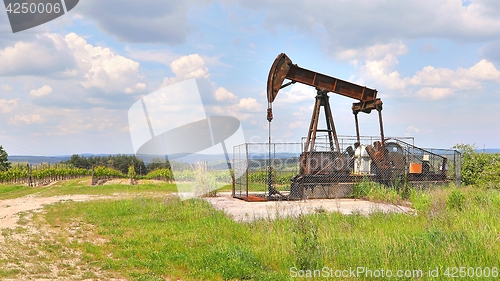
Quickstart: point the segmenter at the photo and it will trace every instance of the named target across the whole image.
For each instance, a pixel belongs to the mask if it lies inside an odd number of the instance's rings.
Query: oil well
[[[356,84],[300,67],[282,52],[277,57],[271,67],[267,83],[267,119],[269,123],[269,143],[246,143],[233,147],[233,167],[235,174],[243,175],[233,180],[233,196],[249,201],[276,200],[296,200],[316,198],[333,198],[348,197],[352,192],[354,184],[364,181],[370,181],[397,187],[403,184],[419,187],[440,183],[453,182],[460,183],[461,157],[458,151],[447,149],[421,148],[414,145],[414,140],[410,137],[385,137],[382,115],[383,102],[377,95],[377,90]],[[297,143],[271,143],[271,122],[273,118],[272,105],[278,98],[280,90],[295,83],[301,83],[315,88],[317,93],[307,136]],[[352,106],[356,136],[344,136],[337,133],[329,100],[331,94],[339,95],[355,100]],[[360,134],[358,118],[359,113],[369,114],[374,113],[378,119],[380,136],[364,136]],[[319,124],[320,115],[323,111],[325,124]]]

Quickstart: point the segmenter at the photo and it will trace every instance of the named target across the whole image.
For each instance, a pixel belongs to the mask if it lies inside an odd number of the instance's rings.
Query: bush
[[[363,182],[355,183],[353,187],[353,192],[352,197],[357,198],[367,198],[365,197],[369,194],[372,187],[375,183],[366,180],[361,181]]]
[[[454,148],[459,149],[462,153],[462,183],[466,185],[478,185],[490,188],[500,188],[500,154],[477,153],[475,145],[459,144],[454,146]]]
[[[453,190],[447,197],[446,201],[446,205],[448,209],[455,209],[460,211],[465,209],[466,199],[465,195],[461,191],[457,189],[453,189]]]
[[[153,179],[166,181],[170,182],[174,180],[172,172],[170,168],[159,168],[157,169],[152,171],[148,173],[145,177],[147,179]]]
[[[426,211],[430,209],[431,205],[431,198],[428,192],[425,192],[412,190],[410,194],[410,202],[412,203],[412,207],[418,211]]]

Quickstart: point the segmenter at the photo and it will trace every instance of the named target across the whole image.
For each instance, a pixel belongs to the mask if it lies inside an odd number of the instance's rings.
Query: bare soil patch
[[[76,201],[78,202],[91,200],[112,198],[108,196],[86,195],[69,195],[49,197],[37,197],[33,195],[12,199],[0,200],[0,229],[7,228],[14,228],[17,226],[17,222],[19,218],[19,213],[24,212],[37,210],[42,209],[44,205],[51,204],[58,202],[65,201]]]
[[[260,219],[273,219],[285,217],[296,217],[302,214],[307,214],[323,212],[338,212],[344,214],[357,214],[368,215],[375,212],[392,213],[414,213],[413,209],[404,206],[382,203],[378,203],[357,199],[312,199],[304,201],[278,201],[256,202],[249,202],[230,197],[230,194],[223,193],[216,197],[203,198],[211,203],[215,208],[224,211],[236,221],[245,222],[249,222]]]
[[[104,243],[94,236],[92,231],[93,227],[76,220],[63,230],[58,226],[52,227],[42,224],[34,218],[36,212],[41,211],[44,205],[67,201],[74,201],[78,202],[101,199],[121,198],[118,196],[71,195],[48,197],[37,197],[33,195],[12,199],[0,200],[0,263],[4,272],[9,272],[9,276],[17,276],[1,280],[126,280],[115,276],[95,265],[87,263],[81,253],[70,248],[59,240],[64,237],[74,242]]]

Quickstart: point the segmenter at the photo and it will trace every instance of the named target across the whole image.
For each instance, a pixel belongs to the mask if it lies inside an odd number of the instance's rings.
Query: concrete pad
[[[322,212],[338,212],[346,215],[357,214],[368,215],[375,212],[392,213],[403,213],[414,214],[414,210],[408,207],[382,203],[377,203],[364,200],[354,199],[312,199],[304,201],[278,201],[256,202],[247,202],[239,199],[233,198],[229,195],[219,195],[219,197],[208,197],[204,199],[212,204],[216,209],[224,211],[236,221],[241,222],[250,222],[255,220],[264,219],[272,220],[278,218],[291,217],[296,217],[302,214],[308,214]]]

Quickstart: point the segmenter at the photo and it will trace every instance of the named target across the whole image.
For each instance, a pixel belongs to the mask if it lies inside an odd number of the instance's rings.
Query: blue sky
[[[299,66],[377,89],[384,103],[383,113],[386,136],[414,136],[416,146],[447,148],[459,143],[475,144],[480,148],[500,148],[500,51],[500,3],[492,0],[464,1],[457,0],[427,1],[368,0],[360,1],[236,1],[230,0],[176,1],[82,0],[71,12],[51,22],[29,30],[12,34],[5,11],[0,14],[0,142],[10,155],[63,155],[77,153],[134,153],[127,118],[128,109],[143,96],[165,86],[193,78],[205,80],[207,87],[202,90],[207,114],[234,116],[241,120],[246,141],[267,142],[266,99],[266,82],[270,66],[279,53],[284,52]],[[275,141],[298,142],[307,132],[315,94],[314,89],[296,84],[280,91],[274,103],[273,137]],[[338,134],[351,136],[355,133],[351,104],[355,101],[335,94],[329,94]],[[360,115],[361,135],[378,135],[377,115]]]

